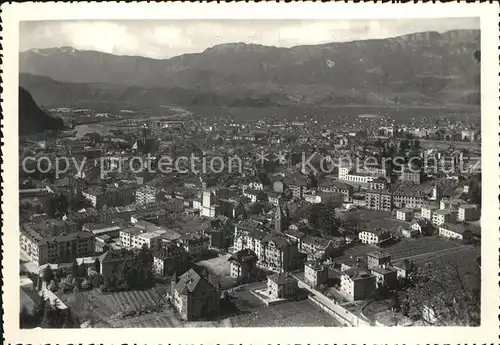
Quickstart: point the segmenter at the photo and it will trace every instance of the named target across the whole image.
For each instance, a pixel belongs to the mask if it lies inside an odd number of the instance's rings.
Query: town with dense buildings
[[[59,134],[24,142],[25,147],[35,155],[57,157],[67,152],[85,162],[84,171],[70,170],[55,178],[55,171],[20,173],[20,243],[22,275],[34,279],[31,283],[21,286],[22,296],[49,295],[72,314],[71,319],[95,327],[145,319],[154,314],[177,325],[187,322],[233,322],[237,325],[248,323],[237,315],[240,308],[278,310],[288,305],[306,303],[310,325],[325,324],[340,326],[414,324],[435,324],[444,311],[434,309],[432,299],[417,302],[407,297],[422,266],[446,271],[446,264],[460,258],[457,272],[465,274],[476,265],[480,254],[481,180],[477,163],[480,158],[479,131],[468,127],[447,128],[446,132],[453,140],[435,137],[443,128],[418,125],[387,126],[388,118],[380,118],[378,126],[355,130],[336,129],[306,121],[286,126],[286,121],[264,120],[239,123],[228,118],[204,120],[191,113],[182,120],[138,123],[135,130],[105,134],[89,133],[79,137]],[[125,166],[122,170],[111,166],[120,159],[140,157],[153,163],[163,155],[191,157],[194,153],[227,158],[239,153],[243,170],[230,172],[218,168],[204,172],[195,166],[162,172]],[[104,308],[103,316],[121,315],[117,321],[89,318],[89,311],[77,299],[93,299],[97,309]],[[117,310],[110,311],[106,301],[115,301]],[[374,164],[356,166],[369,156]],[[327,169],[323,166],[335,159],[341,160]],[[178,145],[189,136],[191,144]],[[403,157],[403,164],[395,164],[396,157]],[[466,131],[470,140],[462,140]],[[132,297],[134,306],[126,305]],[[31,301],[35,308],[40,301]]]

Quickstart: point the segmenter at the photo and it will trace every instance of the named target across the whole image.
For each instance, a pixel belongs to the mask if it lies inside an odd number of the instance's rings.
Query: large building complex
[[[54,236],[50,236],[46,233],[46,229],[28,224],[21,224],[20,245],[21,252],[25,255],[34,263],[39,266],[48,263],[70,262],[76,258],[95,254],[95,235],[89,232],[81,231],[77,231],[68,233],[62,232]]]

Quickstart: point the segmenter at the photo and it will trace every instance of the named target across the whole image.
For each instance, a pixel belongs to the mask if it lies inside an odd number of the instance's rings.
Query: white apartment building
[[[461,224],[450,224],[446,223],[439,226],[439,235],[445,238],[461,240],[463,240],[464,236],[464,232],[465,234],[467,230],[467,228]]]
[[[434,212],[438,210],[438,207],[434,205],[425,205],[421,207],[421,217],[430,221],[434,220],[433,219]]]
[[[48,263],[66,262],[70,262],[75,258],[94,254],[95,250],[95,235],[89,232],[83,231],[57,235],[52,237],[45,237],[34,229],[27,226],[22,226],[20,234],[20,251],[29,258],[31,262],[38,266]]]
[[[434,212],[432,219],[433,224],[439,226],[445,223],[455,223],[456,221],[457,212],[449,209],[441,209]]]
[[[158,192],[156,187],[151,186],[147,185],[142,185],[136,192],[136,201],[141,204],[146,204],[153,203],[157,201],[156,196]]]
[[[208,251],[210,246],[210,237],[205,235],[197,234],[193,234],[182,238],[179,241],[188,254],[192,256],[198,256],[202,255]]]
[[[396,217],[398,220],[407,221],[411,221],[413,218],[414,214],[413,210],[405,208],[403,209],[398,209],[396,212]]]
[[[348,175],[349,175],[350,168],[348,167],[339,167],[338,174],[338,179],[341,180],[346,180]]]
[[[372,230],[368,230],[362,231],[359,234],[359,238],[363,244],[377,244],[384,240],[385,240],[391,237],[391,236],[390,232],[382,230],[376,229]]]
[[[160,248],[162,240],[162,235],[167,232],[164,230],[158,229],[151,231],[141,229],[134,227],[130,227],[120,231],[120,240],[123,247],[127,249],[137,248],[141,248],[145,246],[149,249],[156,250]]]
[[[379,177],[369,174],[361,173],[358,173],[354,174],[348,174],[343,178],[338,177],[340,181],[341,180],[348,182],[353,182],[357,183],[366,184],[373,183]]]

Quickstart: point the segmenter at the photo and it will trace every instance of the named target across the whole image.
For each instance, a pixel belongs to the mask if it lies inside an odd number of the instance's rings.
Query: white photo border
[[[75,343],[124,344],[128,343],[159,344],[264,344],[363,343],[367,344],[384,343],[498,343],[500,294],[499,283],[499,169],[499,60],[498,5],[490,3],[431,3],[383,4],[361,3],[356,4],[334,3],[180,3],[53,3],[19,3],[2,5],[3,49],[2,75],[3,91],[2,100],[3,115],[3,189],[2,206],[4,226],[2,230],[3,250],[2,268],[3,278],[3,323],[5,343]],[[18,86],[19,22],[24,20],[161,19],[325,19],[432,18],[445,17],[480,17],[481,45],[482,181],[484,191],[482,195],[482,299],[481,326],[472,328],[460,327],[392,327],[388,329],[381,327],[371,327],[367,329],[314,327],[316,328],[198,328],[193,332],[186,328],[152,329],[51,329],[19,330],[18,248],[19,244],[18,226],[18,178],[17,169],[10,169],[18,165]]]

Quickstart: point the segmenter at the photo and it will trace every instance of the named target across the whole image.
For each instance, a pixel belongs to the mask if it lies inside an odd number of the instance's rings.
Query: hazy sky
[[[362,20],[199,20],[97,21],[36,21],[20,23],[20,50],[65,46],[71,46],[78,49],[96,50],[121,55],[138,55],[159,58],[166,58],[186,53],[201,52],[207,48],[218,44],[236,42],[254,43],[284,47],[306,44],[316,44],[332,42],[391,37],[414,32],[431,31],[442,32],[457,29],[479,29],[479,18],[451,18],[447,19]]]

